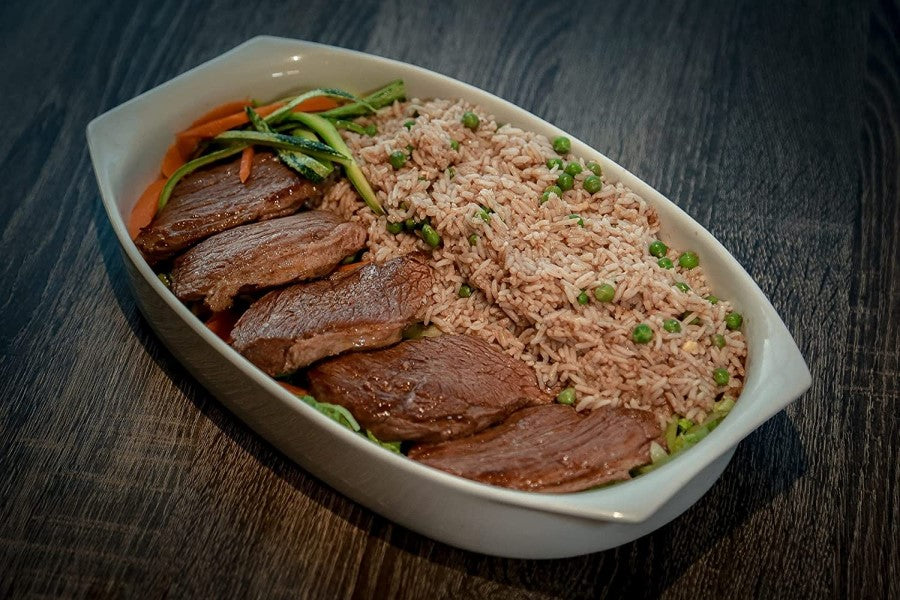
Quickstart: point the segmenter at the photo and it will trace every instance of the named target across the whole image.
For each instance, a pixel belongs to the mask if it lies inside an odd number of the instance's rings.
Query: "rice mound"
[[[725,299],[711,305],[702,266],[687,270],[677,266],[679,251],[670,247],[668,254],[677,267],[666,271],[647,250],[660,231],[658,215],[643,199],[620,183],[607,182],[593,195],[585,191],[580,183],[591,174],[587,169],[575,177],[575,188],[540,205],[540,195],[560,174],[546,166],[546,159],[557,156],[546,137],[498,123],[478,107],[459,100],[414,100],[385,107],[365,123],[377,124],[378,134],[373,137],[344,132],[345,138],[388,215],[377,218],[344,178],[325,195],[320,205],[368,228],[368,259],[380,262],[417,250],[430,252],[436,279],[420,318],[447,333],[464,333],[495,343],[533,368],[541,384],[553,393],[571,385],[576,391],[578,411],[611,404],[653,411],[663,425],[674,413],[697,421],[704,419],[720,392],[737,398],[745,375],[746,343],[741,331],[727,331],[723,320],[732,307]],[[434,251],[414,233],[389,234],[385,225],[409,218],[429,221],[444,240]],[[643,345],[631,341],[632,328],[644,322],[655,332],[652,342]],[[616,288],[614,301],[600,304],[590,293],[605,282]],[[463,112],[474,111],[481,120],[475,132],[461,125]],[[398,171],[387,158],[396,149],[412,155]],[[716,386],[711,373],[722,366],[732,375],[727,386]],[[681,333],[668,333],[661,327],[665,318],[681,319]],[[464,282],[476,290],[469,299],[459,297],[458,290]],[[711,342],[711,334],[723,334],[727,344],[720,350]],[[584,307],[576,299],[583,290],[592,296]],[[684,293],[672,284],[685,281],[692,288]],[[486,223],[483,208],[492,211]],[[451,139],[459,143],[458,151],[451,147]],[[564,160],[585,162],[569,155]]]

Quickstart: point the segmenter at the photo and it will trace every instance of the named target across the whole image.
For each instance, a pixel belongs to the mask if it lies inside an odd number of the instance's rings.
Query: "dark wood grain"
[[[52,0],[0,2],[0,76],[5,94],[0,152],[0,470],[0,596],[471,598],[900,597],[900,208],[900,9],[896,3],[631,3],[465,2],[429,3],[238,1],[124,3]],[[105,222],[85,147],[84,129],[90,118],[261,32],[318,41],[417,63],[492,91],[575,134],[630,169],[690,212],[727,246],[763,288],[799,343],[814,375],[813,389],[743,442],[721,480],[686,514],[649,536],[608,552],[558,561],[503,560],[456,550],[394,525],[331,490],[284,458],[213,400],[159,344],[130,299],[115,239]]]

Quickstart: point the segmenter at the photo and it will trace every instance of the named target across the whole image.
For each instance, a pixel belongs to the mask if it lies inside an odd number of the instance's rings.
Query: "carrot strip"
[[[186,162],[177,143],[173,143],[168,149],[163,159],[161,166],[161,172],[164,177],[168,178],[179,168]]]
[[[333,109],[339,106],[339,103],[333,98],[322,96],[318,96],[306,100],[297,105],[292,112],[319,112]]]
[[[200,138],[211,138],[223,132],[248,123],[249,119],[245,111],[242,111],[192,127],[178,134],[178,137],[182,137],[189,138],[193,137]],[[272,104],[255,109],[257,113],[264,117],[272,113],[283,105],[280,101]]]
[[[254,149],[252,145],[243,149],[240,163],[239,174],[241,183],[245,183],[249,177],[251,173],[253,157],[254,157]]]
[[[309,392],[303,388],[281,381],[277,381],[278,384],[293,394],[299,396],[304,396],[309,395]]]
[[[160,178],[149,185],[142,194],[132,210],[128,223],[128,231],[131,238],[135,239],[142,228],[147,226],[152,220],[155,215],[159,196],[166,182],[166,178]]]
[[[192,128],[230,115],[244,110],[245,107],[252,105],[252,101],[248,99],[224,103],[212,109],[190,124]]]
[[[213,314],[204,324],[216,335],[229,344],[233,341],[231,337],[231,332],[238,319],[238,315],[233,310],[225,310]]]
[[[343,265],[337,268],[336,273],[343,273],[353,271],[362,267],[370,263],[372,261],[366,260],[362,261]]]

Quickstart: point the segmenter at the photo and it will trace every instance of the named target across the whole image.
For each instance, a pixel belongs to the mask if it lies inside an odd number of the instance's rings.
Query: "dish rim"
[[[406,476],[425,478],[436,484],[489,501],[594,520],[639,523],[653,515],[695,476],[798,397],[811,385],[811,375],[792,337],[771,304],[753,279],[715,237],[674,203],[612,159],[573,136],[524,109],[472,85],[415,65],[367,53],[311,42],[271,36],[257,36],[97,116],[87,126],[88,144],[104,207],[121,249],[148,284],[178,317],[236,369],[259,385],[282,403],[314,419],[344,443],[353,444],[389,468],[401,470]],[[135,200],[118,202],[107,170],[98,168],[99,158],[107,151],[102,132],[106,123],[144,103],[148,97],[164,93],[189,81],[198,73],[213,70],[247,53],[252,61],[254,52],[278,53],[288,50],[294,54],[306,51],[323,52],[377,64],[387,70],[414,73],[417,77],[458,88],[460,97],[486,108],[485,104],[499,106],[524,118],[515,125],[534,131],[540,128],[572,139],[572,152],[586,159],[601,160],[605,167],[611,164],[614,180],[633,179],[652,192],[633,190],[658,210],[661,204],[680,217],[681,224],[675,227],[707,238],[734,277],[748,284],[753,297],[740,299],[739,306],[755,304],[765,318],[766,342],[774,340],[776,347],[769,349],[776,364],[783,365],[780,380],[784,387],[777,397],[759,399],[757,410],[750,412],[736,409],[703,441],[652,472],[609,487],[561,494],[522,491],[483,484],[446,473],[385,450],[326,417],[288,392],[213,333],[159,281],[130,238],[119,207],[133,206]],[[749,363],[742,401],[750,387],[750,367]],[[796,370],[791,378],[783,375],[787,365]],[[169,138],[174,132],[158,134]]]

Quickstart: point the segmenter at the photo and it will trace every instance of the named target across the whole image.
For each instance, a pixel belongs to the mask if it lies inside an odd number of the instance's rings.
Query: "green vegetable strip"
[[[365,127],[357,123],[350,121],[338,119],[339,120],[332,121],[336,128],[348,130],[361,135],[369,135]]]
[[[282,162],[296,171],[305,178],[313,182],[320,182],[334,170],[330,162],[326,165],[298,151],[278,149],[278,154]],[[272,133],[272,129],[258,113],[249,106],[245,110],[251,123],[260,133]],[[315,139],[310,141],[319,141]]]
[[[166,205],[177,183],[186,175],[202,167],[240,152],[249,144],[243,143],[239,143],[218,151],[205,155],[186,163],[176,170],[168,180],[162,190],[158,199],[157,212],[163,209]]]
[[[360,102],[349,104],[326,111],[317,114],[325,118],[332,119],[344,119],[369,114],[375,110],[392,104],[394,101],[404,99],[406,94],[403,80],[395,80],[384,87],[367,96]]]
[[[286,104],[269,115],[265,119],[268,124],[272,125],[280,122],[283,118],[292,113],[294,108],[306,100],[316,97],[330,97],[350,100],[357,104],[362,105],[370,111],[374,111],[373,107],[366,101],[342,90],[330,88],[320,88],[306,92],[295,97]]]
[[[339,154],[340,158],[333,158],[343,165],[347,176],[367,205],[376,215],[385,215],[384,210],[379,203],[375,194],[358,165],[352,157],[352,153],[333,124],[325,118],[318,114],[302,113],[293,113],[293,119],[301,122],[316,133]]]
[[[265,133],[254,131],[231,130],[223,133],[212,139],[217,142],[264,145],[279,149],[299,151],[315,158],[321,158],[335,160],[339,162],[351,161],[348,150],[344,144],[345,154],[329,145],[288,135],[276,133]]]

